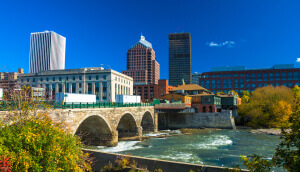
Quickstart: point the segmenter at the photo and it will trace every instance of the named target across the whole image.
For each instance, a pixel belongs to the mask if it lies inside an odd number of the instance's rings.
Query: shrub
[[[11,107],[11,111],[6,114],[7,117],[1,117],[7,120],[1,124],[0,120],[0,157],[5,154],[10,157],[12,171],[91,171],[91,162],[88,158],[88,154],[84,153],[81,148],[83,147],[79,137],[72,135],[68,129],[66,129],[63,123],[54,123],[47,113],[47,109],[37,111],[37,107],[41,105],[32,101],[22,101],[15,107]]]

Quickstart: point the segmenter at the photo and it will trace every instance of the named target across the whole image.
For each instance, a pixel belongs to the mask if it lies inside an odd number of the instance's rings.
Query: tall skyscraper
[[[169,34],[169,84],[172,86],[182,85],[182,80],[183,78],[186,84],[191,84],[192,82],[192,73],[191,52],[191,38],[190,33],[173,33]]]
[[[158,82],[160,75],[160,68],[159,64],[155,59],[155,52],[152,47],[152,44],[146,40],[144,36],[141,36],[140,40],[135,43],[135,44],[131,46],[127,53],[127,70],[122,72],[125,74],[133,78],[134,82],[134,84],[158,84]]]
[[[46,32],[41,32],[31,33],[30,44],[30,50],[29,69],[29,73],[37,73],[40,71],[54,70],[61,69],[65,69],[65,56],[66,38],[52,31],[44,31]]]

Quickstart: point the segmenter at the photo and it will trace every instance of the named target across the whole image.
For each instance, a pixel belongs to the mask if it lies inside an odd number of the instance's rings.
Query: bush
[[[39,111],[36,110],[37,105],[31,101],[19,103],[18,110],[13,110],[6,114],[8,116],[8,120],[0,126],[0,157],[5,154],[10,157],[11,167],[12,165],[12,171],[91,171],[91,162],[88,158],[88,154],[84,154],[81,148],[83,147],[79,137],[71,135],[68,129],[64,128],[63,123],[54,123],[47,113],[47,110]]]

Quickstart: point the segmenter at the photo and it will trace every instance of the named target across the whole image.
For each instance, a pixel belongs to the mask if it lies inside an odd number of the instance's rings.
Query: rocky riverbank
[[[249,131],[252,133],[267,134],[270,135],[281,135],[281,129],[269,128],[271,129],[253,129]],[[284,131],[290,132],[291,130],[292,129],[287,129]]]

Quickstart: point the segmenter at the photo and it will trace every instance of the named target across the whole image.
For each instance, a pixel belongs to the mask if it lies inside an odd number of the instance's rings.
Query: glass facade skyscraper
[[[169,34],[169,84],[172,86],[177,86],[182,84],[182,80],[183,78],[186,84],[191,84],[192,82],[192,73],[191,52],[191,37],[190,33],[173,33]]]
[[[65,56],[66,38],[52,31],[44,31],[46,32],[41,32],[31,33],[30,44],[30,50],[29,69],[29,73],[37,73],[40,71],[54,70],[61,69],[65,69]]]

